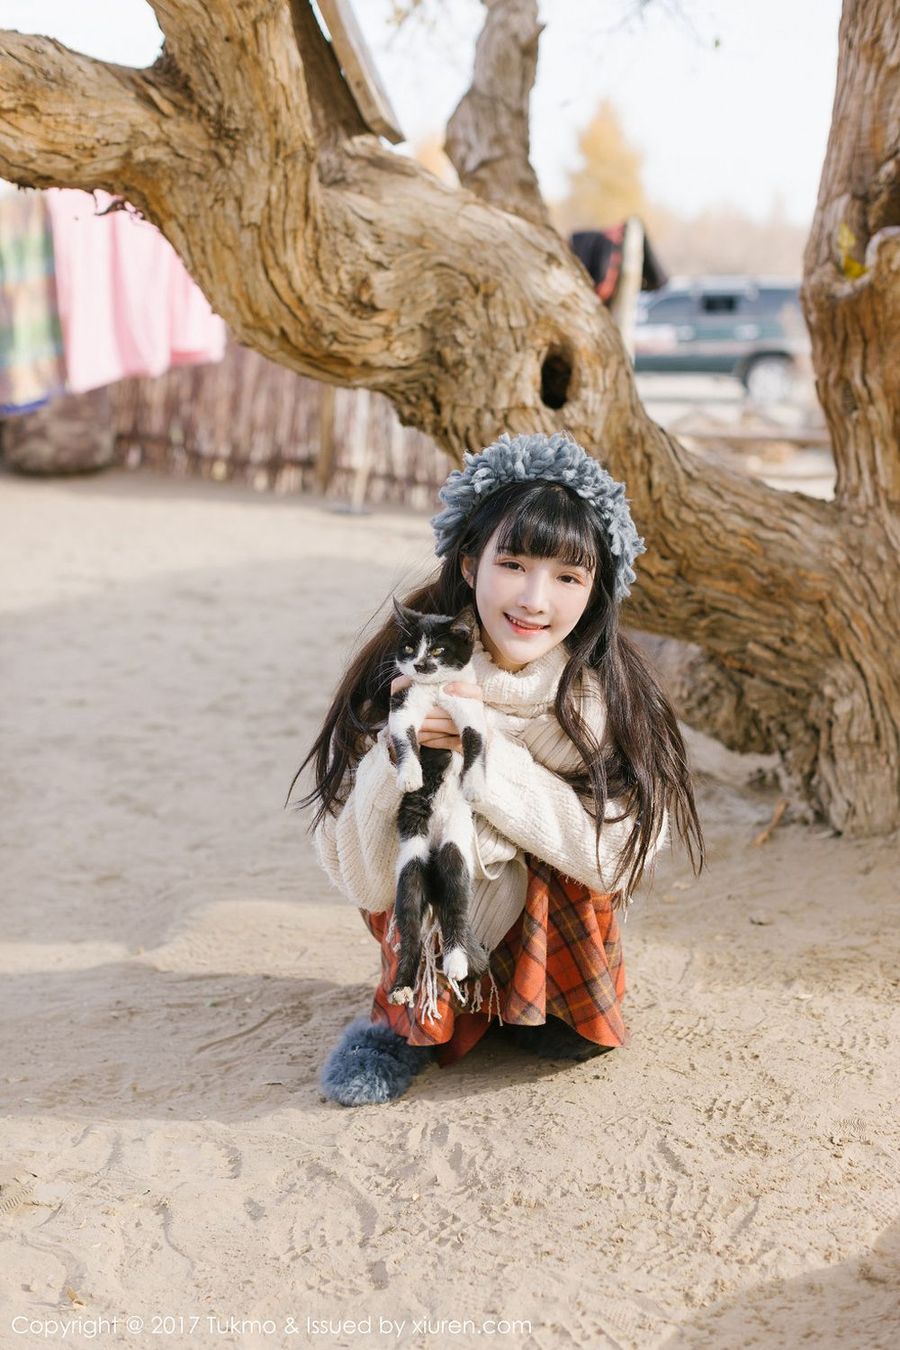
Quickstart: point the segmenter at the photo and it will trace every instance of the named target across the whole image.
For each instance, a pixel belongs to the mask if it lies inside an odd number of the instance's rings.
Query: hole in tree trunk
[[[552,409],[561,409],[567,401],[572,374],[572,364],[570,354],[559,346],[548,350],[541,367],[541,399],[544,405]]]

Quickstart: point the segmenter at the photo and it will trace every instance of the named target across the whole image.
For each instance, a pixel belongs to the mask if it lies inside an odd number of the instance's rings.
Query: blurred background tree
[[[611,101],[604,99],[599,104],[593,117],[579,138],[579,150],[584,163],[570,178],[569,192],[565,198],[550,208],[553,224],[566,236],[579,229],[602,228],[615,224],[634,213],[646,219],[648,205],[642,181],[643,154],[628,141],[617,111]]]
[[[773,198],[766,213],[755,218],[726,203],[686,216],[648,200],[642,179],[643,154],[629,139],[613,102],[603,99],[578,141],[583,163],[571,176],[566,197],[549,205],[553,225],[567,238],[574,230],[604,228],[618,223],[632,213],[641,216],[663,266],[671,275],[752,274],[800,278],[807,228],[789,222],[781,198]]]

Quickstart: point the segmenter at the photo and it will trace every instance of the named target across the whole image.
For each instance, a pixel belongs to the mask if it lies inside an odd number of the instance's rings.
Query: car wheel
[[[789,357],[772,355],[760,357],[752,361],[746,372],[744,382],[752,401],[760,405],[789,402],[795,393],[796,375],[794,363]]]

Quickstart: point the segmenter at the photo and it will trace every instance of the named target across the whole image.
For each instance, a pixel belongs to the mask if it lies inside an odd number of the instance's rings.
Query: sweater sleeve
[[[384,912],[394,903],[396,891],[396,867],[399,848],[397,814],[403,794],[397,783],[397,770],[389,758],[388,733],[385,726],[357,766],[354,782],[346,801],[335,816],[327,812],[313,833],[313,845],[320,865],[338,891],[355,905],[370,912]],[[485,820],[475,815],[476,879],[492,881],[500,877],[505,867],[516,855],[516,846]]]
[[[597,891],[611,891],[617,863],[634,823],[631,817],[615,822],[608,819],[622,813],[617,801],[607,801],[606,818],[601,834],[599,853],[601,868],[597,868],[596,826],[578,793],[558,775],[535,760],[526,746],[495,729],[490,736],[486,758],[485,788],[482,797],[473,804],[475,811],[484,816],[499,832],[524,851],[535,855],[563,874]],[[659,851],[668,836],[667,815],[647,861]]]
[[[402,793],[397,784],[396,770],[389,759],[386,726],[359,762],[349,796],[336,817],[327,812],[314,832],[313,841],[319,863],[337,889],[357,906],[371,912],[381,912],[389,908],[395,897],[395,873],[398,844],[396,817]]]

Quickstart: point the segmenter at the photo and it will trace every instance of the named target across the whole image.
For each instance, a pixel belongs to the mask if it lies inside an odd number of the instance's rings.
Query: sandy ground
[[[683,857],[670,857],[624,927],[633,1047],[581,1065],[545,1064],[493,1041],[450,1070],[431,1066],[397,1104],[344,1111],[321,1097],[316,1073],[343,1024],[368,1007],[379,955],[359,916],[320,875],[302,816],[281,810],[288,783],[311,739],[350,646],[379,604],[431,557],[427,519],[397,510],[352,518],[308,500],[277,500],[238,489],[116,472],[90,480],[52,483],[0,478],[3,567],[3,994],[0,1344],[457,1346],[491,1343],[540,1347],[893,1347],[900,1343],[900,1188],[897,841],[853,842],[790,819],[760,848],[750,841],[772,815],[778,789],[751,779],[758,766],[693,738],[712,866],[695,882]]]

